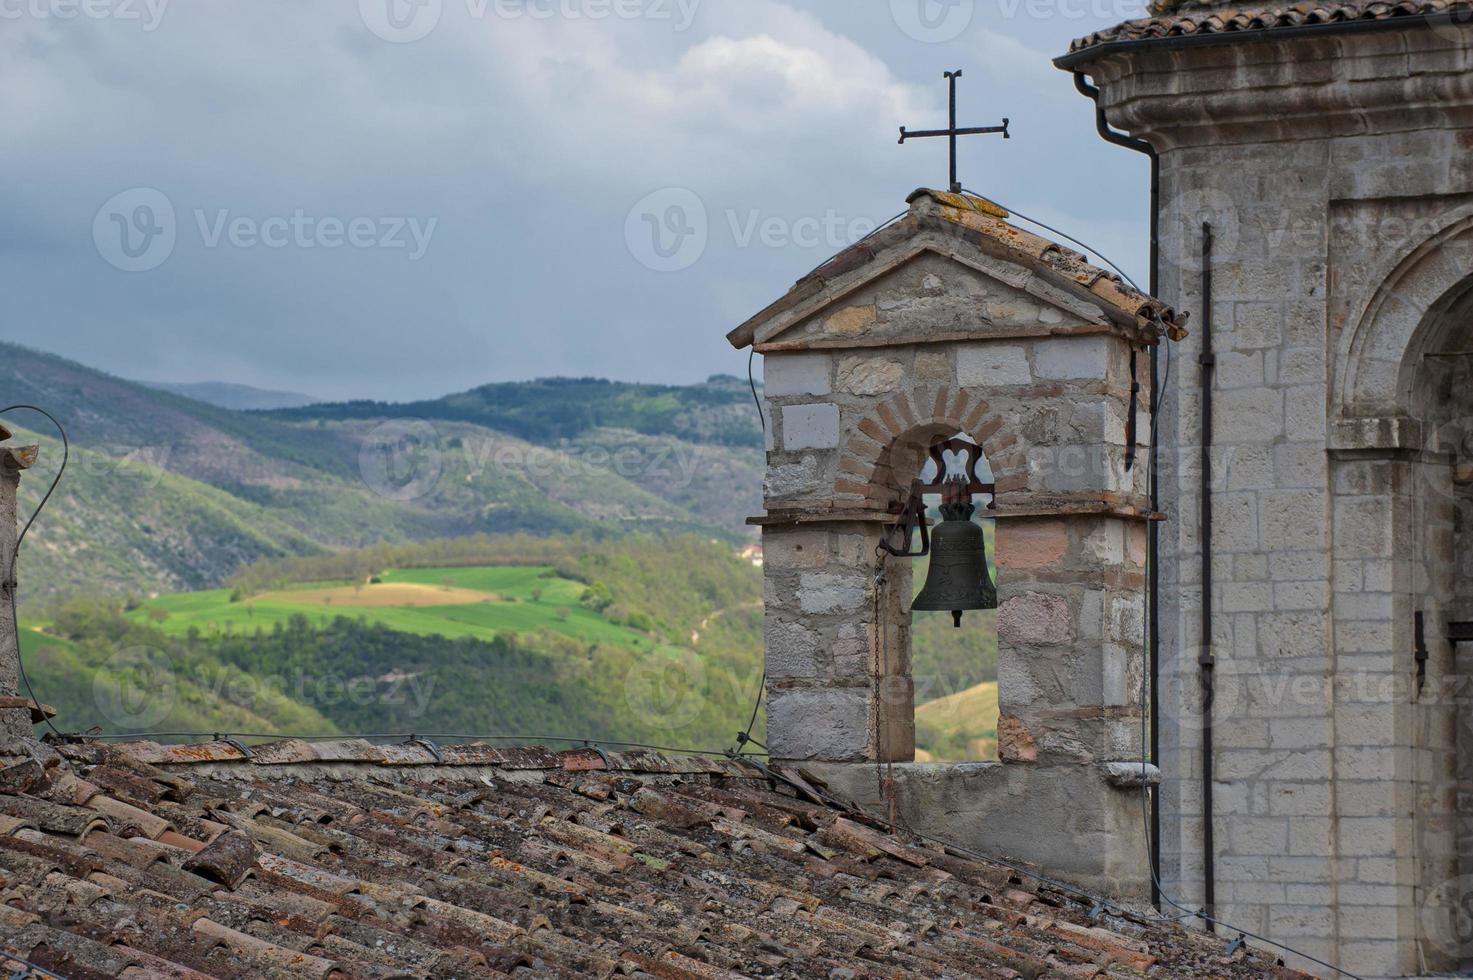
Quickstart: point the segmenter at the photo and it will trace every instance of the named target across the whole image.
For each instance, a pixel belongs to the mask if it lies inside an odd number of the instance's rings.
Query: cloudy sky
[[[961,152],[966,185],[1091,241],[1139,278],[1145,266],[1146,160],[1097,139],[1089,104],[1049,62],[1076,36],[1143,12],[1136,0],[169,0],[0,0],[0,172],[7,190],[0,239],[3,336],[135,379],[226,380],[335,398],[427,397],[496,380],[572,374],[680,383],[745,369],[723,335],[834,251],[900,210],[910,189],[946,184],[945,141],[896,144],[897,128],[945,125],[945,69],[962,68],[961,124],[991,125],[1008,115],[1014,138],[973,137]]]

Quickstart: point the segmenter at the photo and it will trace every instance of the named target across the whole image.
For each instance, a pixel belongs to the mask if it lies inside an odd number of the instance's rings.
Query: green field
[[[297,583],[276,591],[232,601],[232,589],[219,589],[169,595],[148,600],[128,614],[135,622],[146,622],[171,635],[186,635],[192,628],[203,635],[240,634],[287,624],[296,615],[322,627],[344,617],[414,635],[493,640],[500,632],[529,633],[547,631],[583,641],[649,649],[657,642],[638,630],[612,623],[597,611],[579,606],[586,586],[558,576],[549,566],[499,566],[493,567],[394,569],[375,576],[378,582],[357,587],[343,582]],[[396,583],[421,585],[433,590],[473,591],[484,596],[482,600],[410,607],[377,603],[375,588]],[[326,602],[315,596],[329,586],[342,596]]]
[[[762,669],[761,573],[719,540],[679,537],[453,539],[260,563],[230,579],[230,587],[136,599],[65,603],[46,616],[26,618],[24,649],[42,700],[56,704],[69,731],[100,723],[106,731],[262,731],[310,735],[370,731],[427,731],[491,734],[555,733],[724,748],[750,715]],[[955,631],[947,617],[917,617],[916,680],[919,759],[995,758],[996,688],[989,681],[996,655],[991,613],[979,613]],[[356,701],[334,695],[339,689],[371,692]],[[756,736],[766,727],[759,711]]]

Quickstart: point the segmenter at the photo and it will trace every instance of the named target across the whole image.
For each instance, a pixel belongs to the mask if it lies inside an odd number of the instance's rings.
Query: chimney
[[[17,543],[17,495],[21,472],[34,464],[38,454],[37,446],[0,446],[0,705],[12,705],[0,708],[0,736],[10,735],[28,737],[34,735],[30,711],[29,705],[29,695],[22,692],[20,682],[20,666],[13,598],[15,588],[14,565]],[[11,432],[0,425],[0,440],[10,439]]]

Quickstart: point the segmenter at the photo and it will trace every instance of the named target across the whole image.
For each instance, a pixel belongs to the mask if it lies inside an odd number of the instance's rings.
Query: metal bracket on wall
[[[1419,698],[1425,685],[1426,665],[1429,658],[1429,653],[1426,645],[1424,615],[1422,611],[1415,611],[1414,616],[1414,659],[1416,667],[1416,693]]]

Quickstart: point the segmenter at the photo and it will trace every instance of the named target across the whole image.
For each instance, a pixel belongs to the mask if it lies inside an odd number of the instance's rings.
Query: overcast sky
[[[945,69],[962,68],[961,124],[990,125],[1010,116],[1013,138],[972,137],[961,151],[966,185],[1095,243],[1139,279],[1145,268],[1146,159],[1098,140],[1090,105],[1050,63],[1076,35],[1143,13],[1134,0],[173,0],[0,0],[0,172],[5,190],[0,245],[5,337],[132,378],[177,381],[224,380],[342,399],[433,396],[491,381],[569,374],[681,383],[745,369],[723,335],[849,241],[902,209],[909,190],[946,184],[946,141],[897,144],[898,129],[945,125]]]

